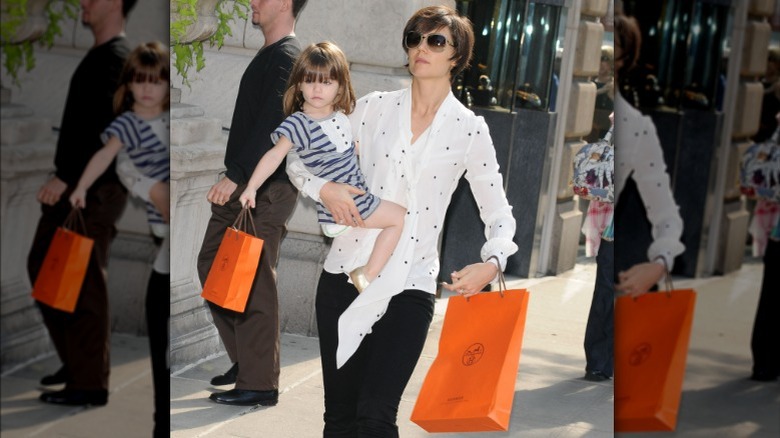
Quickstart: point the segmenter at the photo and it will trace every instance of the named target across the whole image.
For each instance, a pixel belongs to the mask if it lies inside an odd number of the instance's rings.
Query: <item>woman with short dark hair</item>
[[[451,91],[452,79],[470,63],[474,39],[471,22],[449,7],[436,6],[420,9],[409,19],[401,42],[408,56],[408,69],[412,76],[411,87],[391,92],[373,92],[359,99],[350,118],[354,140],[360,143],[360,162],[370,192],[407,208],[401,239],[386,266],[361,294],[349,281],[348,272],[366,263],[378,231],[364,228],[353,199],[361,190],[313,177],[294,156],[288,154],[288,172],[293,182],[306,194],[326,206],[337,223],[359,225],[334,238],[317,290],[316,307],[325,393],[324,436],[398,436],[396,417],[402,394],[420,356],[432,320],[439,267],[438,241],[449,202],[461,176],[465,173],[485,224],[486,241],[481,251],[481,261],[452,273],[446,288],[468,297],[477,294],[493,280],[517,248],[514,242],[515,221],[505,195],[493,144],[485,121],[459,102]]]

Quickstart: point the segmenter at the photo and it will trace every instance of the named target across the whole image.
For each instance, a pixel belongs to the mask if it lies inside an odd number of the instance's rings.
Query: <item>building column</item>
[[[745,242],[752,213],[746,209],[746,201],[739,189],[739,168],[742,154],[752,142],[750,138],[758,132],[764,88],[758,80],[766,72],[771,30],[768,20],[775,12],[775,0],[752,0],[737,5],[734,9],[734,34],[741,36],[741,44],[734,38],[732,51],[729,69],[729,79],[727,93],[731,91],[731,106],[726,100],[723,137],[720,148],[723,162],[719,163],[716,185],[714,189],[715,216],[709,225],[706,266],[702,269],[705,274],[726,274],[741,268],[745,252]]]
[[[2,347],[1,371],[4,372],[18,365],[54,353],[48,334],[31,294],[32,285],[27,273],[27,257],[35,232],[41,209],[40,204],[36,199],[36,194],[52,170],[55,146],[49,119],[36,117],[30,108],[9,102],[12,90],[4,89],[5,95],[0,107],[0,121],[2,125],[0,132],[0,146],[2,153],[0,180],[2,187],[0,191],[0,221],[2,225],[2,247],[0,285],[0,320]]]
[[[575,46],[572,69],[572,78],[563,124],[563,146],[557,173],[551,176],[557,179],[556,189],[551,200],[555,205],[550,243],[549,260],[546,271],[552,274],[559,274],[575,267],[579,244],[583,216],[578,203],[587,201],[575,197],[570,184],[572,176],[572,159],[578,150],[587,143],[581,139],[592,131],[596,97],[596,86],[592,79],[599,71],[604,28],[602,22],[608,13],[610,1],[606,0],[584,0],[580,6],[578,27],[575,34],[566,38],[575,38]]]

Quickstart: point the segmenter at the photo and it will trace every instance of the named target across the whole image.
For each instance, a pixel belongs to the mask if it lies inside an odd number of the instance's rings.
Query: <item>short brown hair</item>
[[[455,52],[451,59],[457,63],[450,72],[452,80],[466,68],[469,67],[473,55],[474,35],[472,23],[467,17],[461,16],[453,9],[446,6],[430,6],[418,10],[408,21],[404,29],[402,37],[402,47],[404,36],[409,32],[417,32],[425,34],[447,26],[452,35]],[[408,53],[409,49],[403,48]]]
[[[287,88],[283,97],[283,107],[285,115],[290,115],[295,112],[303,109],[304,98],[299,85],[305,81],[311,81],[322,82],[327,79],[334,80],[339,83],[339,91],[333,104],[335,110],[349,114],[353,111],[356,100],[350,77],[349,65],[345,55],[341,49],[333,43],[326,41],[308,46],[299,56],[293,66],[287,84]]]
[[[642,37],[639,26],[635,18],[626,16],[621,14],[616,14],[614,19],[615,37],[615,46],[620,48],[621,52],[621,57],[619,58],[623,63],[617,74],[624,78],[629,71],[634,68],[639,58]]]
[[[168,47],[157,41],[152,41],[140,45],[133,50],[126,61],[120,74],[118,87],[114,95],[113,105],[115,113],[119,114],[132,109],[134,102],[133,96],[128,85],[133,82],[142,82],[149,81],[154,82],[159,80],[170,82],[170,67]],[[163,109],[168,111],[170,104],[170,99],[165,99]]]

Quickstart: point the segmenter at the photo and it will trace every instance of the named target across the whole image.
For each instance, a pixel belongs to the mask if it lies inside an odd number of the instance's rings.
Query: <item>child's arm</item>
[[[71,204],[75,207],[86,208],[86,192],[100,175],[104,173],[123,146],[118,137],[111,137],[100,150],[93,155],[82,174],[76,187],[70,197]]]
[[[270,150],[266,152],[258,163],[249,180],[246,188],[239,198],[239,200],[244,208],[248,203],[251,208],[255,208],[255,203],[256,191],[279,166],[282,162],[293,145],[291,141],[285,136],[280,136],[278,141]]]

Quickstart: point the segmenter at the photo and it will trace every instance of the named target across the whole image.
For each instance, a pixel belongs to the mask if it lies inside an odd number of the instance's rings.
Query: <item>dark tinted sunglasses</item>
[[[455,44],[447,40],[446,36],[439,34],[432,34],[424,35],[418,32],[410,31],[404,36],[404,47],[407,49],[417,48],[425,39],[429,48],[432,52],[442,52],[447,44],[455,47]]]

